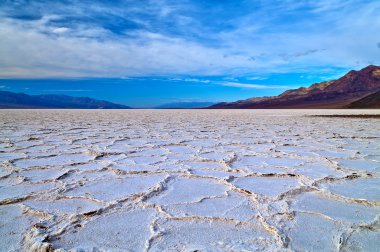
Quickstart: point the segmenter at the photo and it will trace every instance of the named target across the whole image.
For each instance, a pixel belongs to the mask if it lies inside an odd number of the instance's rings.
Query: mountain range
[[[32,108],[55,109],[53,108],[62,109],[126,109],[130,108],[130,107],[101,100],[98,100],[86,97],[75,97],[64,95],[53,94],[33,95],[29,95],[22,93],[17,93],[4,91],[0,91],[0,108]]]
[[[164,108],[189,108],[232,109],[327,109],[350,108],[380,108],[380,66],[370,65],[358,71],[352,70],[339,79],[314,84],[308,87],[303,87],[296,89],[288,90],[277,96],[255,98],[251,98],[234,102],[225,102],[214,104],[206,102],[179,102],[164,104],[154,108],[166,109]],[[131,107],[102,100],[98,100],[86,97],[75,97],[64,95],[53,94],[33,95],[4,91],[0,91],[0,108],[44,108],[77,109],[128,109]]]
[[[157,106],[156,109],[188,109],[203,108],[215,104],[215,102],[175,102],[171,103],[168,103]]]
[[[220,109],[310,109],[324,109],[347,108],[380,108],[380,66],[370,65],[358,71],[352,70],[342,77],[336,80],[323,82],[314,84],[307,88],[303,87],[296,89],[288,90],[277,96],[257,98],[251,98],[234,102],[224,102],[213,105],[207,108]]]

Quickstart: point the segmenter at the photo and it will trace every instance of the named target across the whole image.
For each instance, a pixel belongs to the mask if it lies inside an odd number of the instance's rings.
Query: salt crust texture
[[[324,118],[309,116],[317,114],[380,114],[378,110],[363,111],[351,110],[261,110],[95,110],[0,110],[0,251],[377,251],[380,245],[380,120],[357,118]]]

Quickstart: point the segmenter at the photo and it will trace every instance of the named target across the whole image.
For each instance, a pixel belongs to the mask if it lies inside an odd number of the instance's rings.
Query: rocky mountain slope
[[[271,108],[348,108],[346,107],[355,108],[355,102],[380,91],[380,66],[375,66],[371,65],[359,71],[352,70],[338,80],[319,83],[314,84],[307,88],[303,87],[292,90],[288,90],[277,96],[258,98],[252,98],[235,102],[221,103],[208,107],[211,108],[235,108],[248,109]],[[368,100],[363,100],[360,104],[360,108],[371,108],[371,104],[366,105],[365,102]]]
[[[375,93],[374,93],[350,104],[348,107],[349,108],[375,108],[380,109],[380,91]]]

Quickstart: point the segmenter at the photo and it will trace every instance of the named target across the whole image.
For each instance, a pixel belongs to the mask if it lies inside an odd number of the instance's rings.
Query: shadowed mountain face
[[[129,107],[122,105],[109,102],[101,100],[92,99],[87,97],[75,97],[64,95],[49,94],[43,95],[29,95],[21,93],[17,93],[2,91],[0,91],[0,108],[54,108],[77,109],[128,109]]]
[[[374,93],[350,104],[348,107],[349,108],[375,108],[380,109],[380,91],[375,93]]]
[[[314,84],[307,88],[302,87],[294,90],[288,90],[277,96],[257,98],[254,98],[227,103],[221,103],[208,107],[211,108],[239,108],[243,109],[276,108],[348,108],[346,107],[355,108],[355,102],[380,91],[380,67],[371,65],[359,71],[351,71],[339,79],[337,80],[319,83]],[[360,108],[372,108],[372,103],[366,104],[367,100],[363,100],[360,104]]]

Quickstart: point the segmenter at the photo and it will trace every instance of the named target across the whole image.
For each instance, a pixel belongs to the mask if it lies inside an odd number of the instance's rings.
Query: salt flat
[[[325,115],[380,114],[378,110],[154,110],[0,110],[0,251],[244,251],[377,251],[380,246],[380,119],[372,117],[362,118],[336,117],[314,117],[310,115]]]

